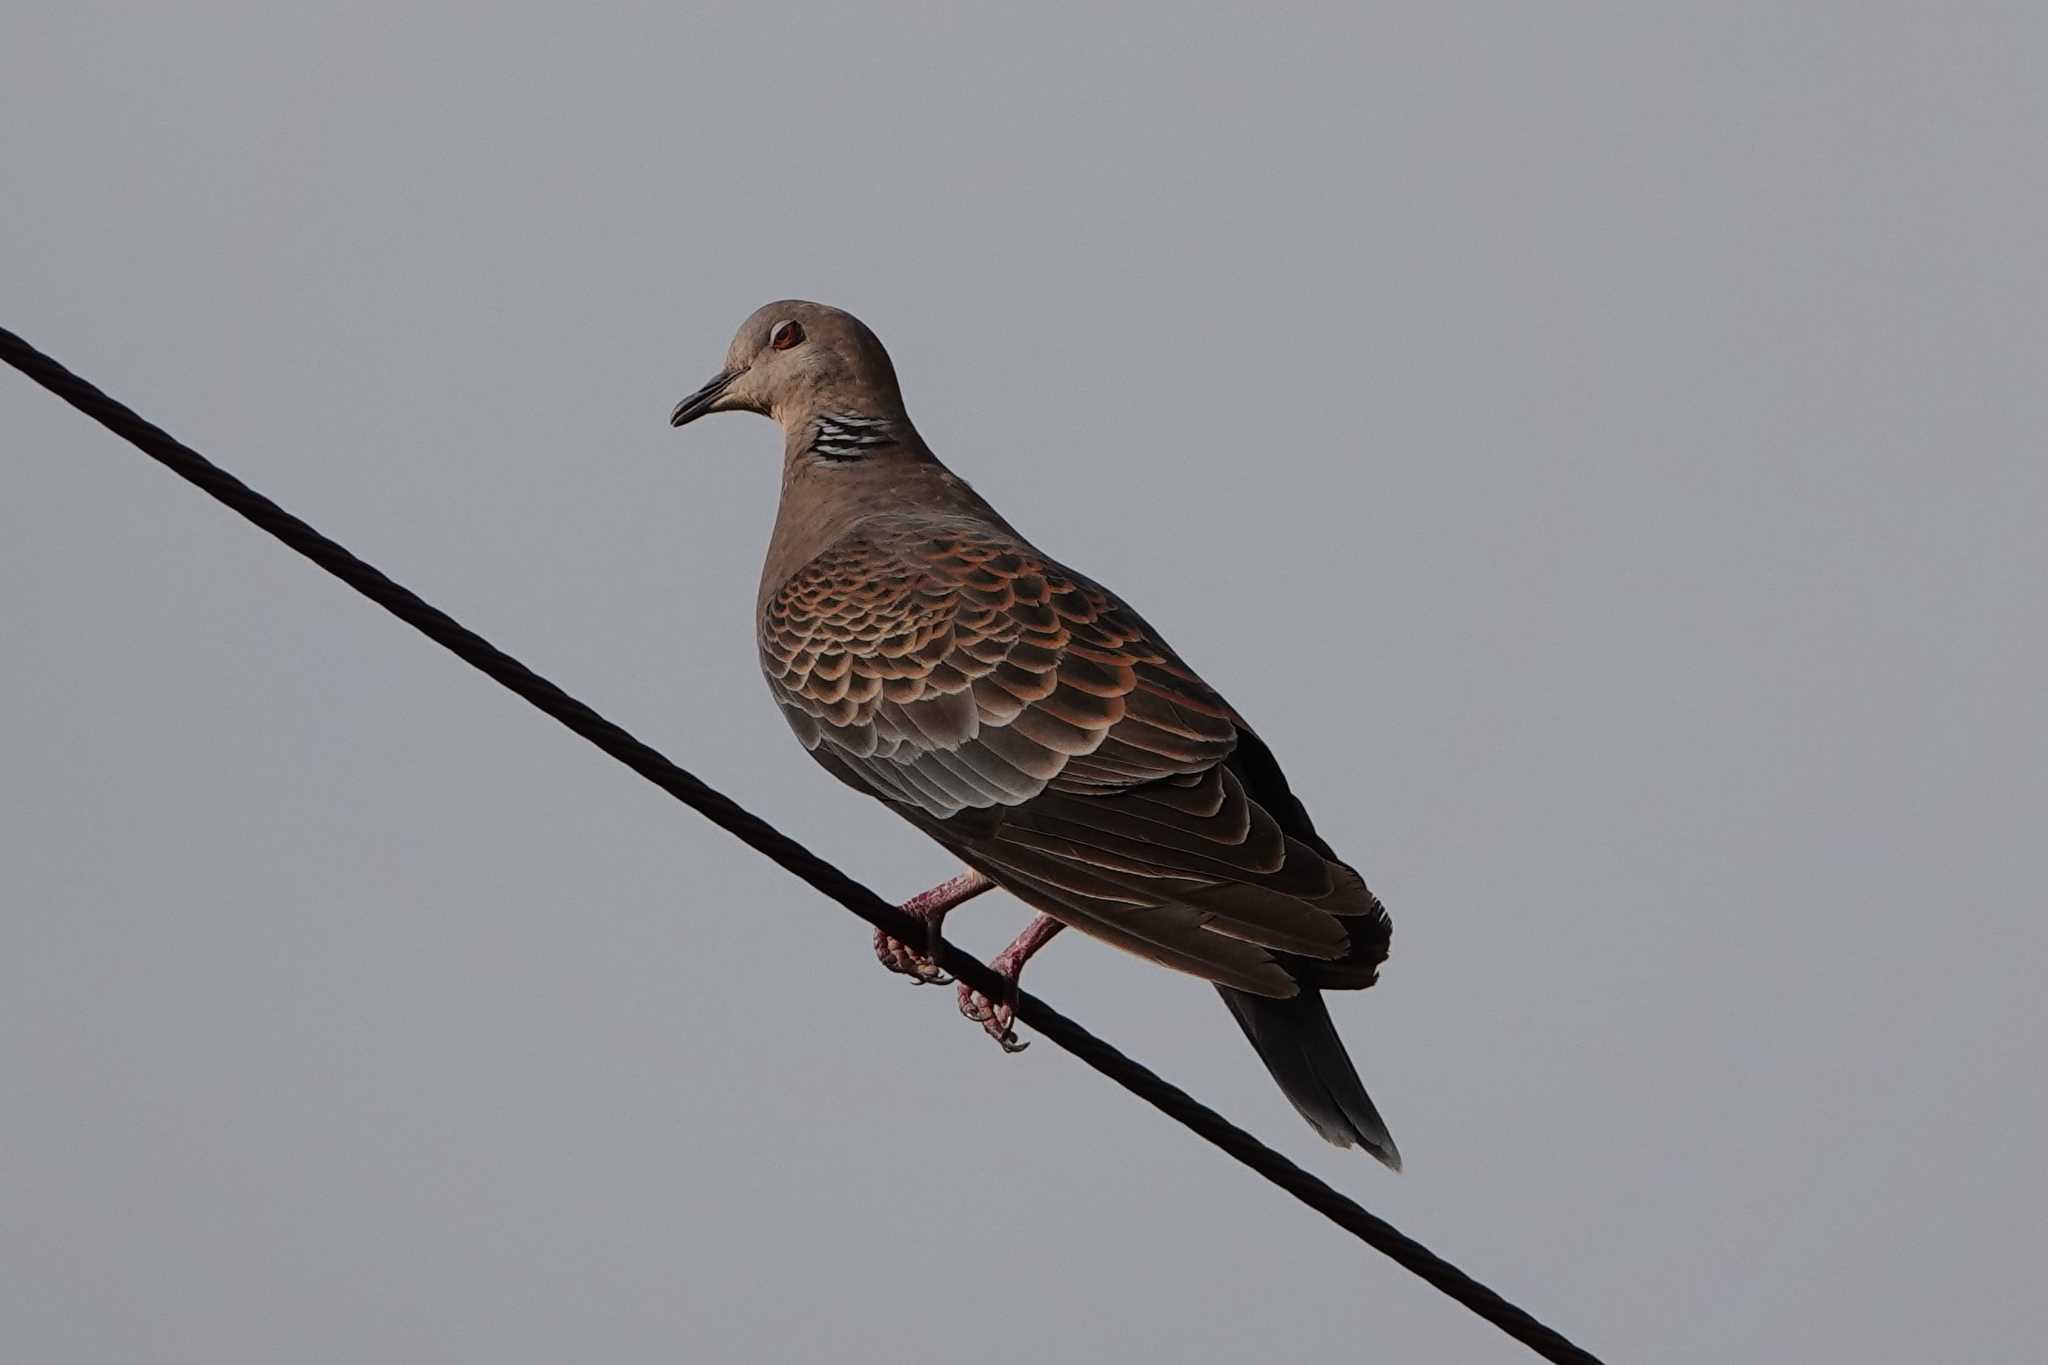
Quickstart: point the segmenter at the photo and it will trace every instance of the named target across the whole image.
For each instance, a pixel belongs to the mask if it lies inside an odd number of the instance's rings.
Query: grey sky
[[[889,342],[926,436],[1030,536],[1124,593],[1265,732],[1325,830],[1390,903],[1397,934],[1382,985],[1335,1008],[1410,1165],[1404,1177],[1320,1144],[1286,1106],[1207,989],[1078,940],[1033,964],[1038,990],[1613,1361],[2023,1359],[2048,1327],[2039,1286],[2045,726],[2046,35],[2039,5],[1167,7],[177,6],[29,2],[0,20],[0,318],[881,890],[908,894],[952,871],[940,851],[811,769],[762,693],[748,612],[774,500],[776,436],[759,420],[664,421],[759,302],[798,294],[855,310]],[[881,973],[859,924],[29,386],[0,374],[0,1096],[0,1355],[45,1362],[724,1360],[1527,1360],[1521,1349],[1043,1045],[1007,1060],[938,993]],[[996,897],[961,912],[960,938],[988,952],[1025,918]]]

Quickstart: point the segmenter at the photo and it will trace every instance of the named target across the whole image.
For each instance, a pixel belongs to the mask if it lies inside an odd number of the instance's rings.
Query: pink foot
[[[1001,1001],[994,1001],[965,983],[958,985],[958,1006],[963,1016],[982,1025],[984,1031],[1008,1053],[1020,1052],[1030,1045],[1017,1039],[1014,1028],[1017,987],[1024,963],[1065,926],[1059,921],[1040,915],[1011,945],[989,963],[991,969],[1004,978],[1007,988]]]
[[[940,969],[933,957],[929,941],[922,953],[878,929],[873,936],[876,955],[881,964],[890,971],[911,977],[915,984],[949,984],[953,980]],[[937,924],[931,924],[931,938],[937,937]]]
[[[936,946],[944,918],[956,906],[993,887],[994,883],[978,872],[970,871],[907,900],[900,908],[921,922],[927,931],[921,951],[879,929],[873,934],[876,957],[887,970],[911,977],[916,984],[948,984],[952,981],[935,962]]]

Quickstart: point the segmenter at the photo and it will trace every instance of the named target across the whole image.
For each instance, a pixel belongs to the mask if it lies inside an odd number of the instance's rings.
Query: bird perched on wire
[[[1321,992],[1372,986],[1389,949],[1390,917],[1358,875],[1317,832],[1265,743],[1133,610],[1105,588],[1040,552],[932,453],[908,417],[892,362],[875,334],[847,312],[792,299],[763,306],[742,325],[718,374],[673,409],[674,427],[714,412],[745,411],[773,417],[785,433],[781,500],[756,602],[760,661],[775,701],[807,751],[837,779],[883,803],[955,854],[969,870],[903,905],[932,929],[966,899],[1000,886],[1041,913],[991,965],[1014,985],[1027,959],[1066,926],[1213,983],[1282,1090],[1320,1135],[1341,1146],[1361,1145],[1396,1170],[1400,1155],[1332,1025]],[[990,1000],[961,985],[960,1010],[1014,1050],[1013,1000]],[[882,964],[921,982],[943,981],[928,952],[877,933]]]

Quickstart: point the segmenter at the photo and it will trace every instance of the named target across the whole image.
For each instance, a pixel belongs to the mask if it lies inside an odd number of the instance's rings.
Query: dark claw
[[[941,975],[936,965],[940,955],[940,949],[943,942],[940,924],[936,917],[925,920],[926,932],[926,947],[925,960],[934,964],[934,974]],[[950,983],[952,978],[948,976],[943,978],[943,983]]]
[[[1018,1040],[1013,1024],[1016,984],[1011,980],[1005,1003],[998,1007],[984,993],[967,986],[960,986],[957,1006],[964,1017],[981,1025],[985,1033],[1000,1044],[1007,1054],[1025,1050],[1029,1043]]]

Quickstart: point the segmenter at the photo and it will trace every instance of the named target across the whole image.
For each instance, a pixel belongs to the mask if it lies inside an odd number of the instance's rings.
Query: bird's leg
[[[986,1032],[1008,1052],[1022,1051],[1029,1044],[1017,1040],[1013,1026],[1019,977],[1024,964],[1064,927],[1063,922],[1041,914],[1001,953],[988,965],[1008,983],[1004,998],[999,1004],[962,982],[958,988],[959,1009],[964,1016],[981,1024]]]
[[[888,969],[911,977],[919,984],[947,984],[951,979],[940,970],[935,960],[937,940],[944,917],[958,905],[994,887],[995,883],[978,871],[970,870],[909,899],[898,908],[921,921],[925,927],[926,940],[922,954],[878,928],[874,936],[875,951],[879,961]]]

